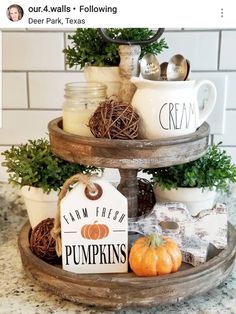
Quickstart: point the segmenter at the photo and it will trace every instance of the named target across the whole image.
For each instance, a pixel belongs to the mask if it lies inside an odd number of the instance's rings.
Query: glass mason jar
[[[103,84],[92,82],[72,82],[65,85],[65,94],[64,96],[65,100],[63,104],[63,130],[70,133],[83,136],[93,137],[93,136],[88,125],[89,120],[98,106],[101,101],[105,100],[106,96],[106,86]]]

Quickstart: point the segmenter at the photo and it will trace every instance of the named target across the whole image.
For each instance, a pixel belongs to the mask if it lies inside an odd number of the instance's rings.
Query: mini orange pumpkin
[[[158,234],[154,233],[150,235],[145,237],[141,237],[137,239],[131,248],[129,259],[130,266],[133,272],[138,276],[154,276],[166,274],[177,271],[181,265],[182,259],[182,255],[180,250],[176,243],[171,239],[157,235]]]
[[[109,232],[109,229],[107,225],[103,224],[97,224],[97,221],[96,221],[92,224],[88,224],[84,225],[81,229],[81,234],[83,238],[93,240],[102,239],[108,236]]]

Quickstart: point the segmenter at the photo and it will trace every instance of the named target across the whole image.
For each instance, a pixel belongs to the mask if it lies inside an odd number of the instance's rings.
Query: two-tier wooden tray
[[[77,303],[111,309],[117,309],[129,307],[147,307],[176,302],[205,292],[219,285],[232,271],[236,253],[236,231],[229,223],[228,240],[228,247],[221,251],[214,250],[209,253],[207,262],[196,268],[183,263],[180,270],[176,273],[157,277],[137,277],[131,272],[124,274],[87,274],[80,275],[64,271],[59,267],[48,264],[36,257],[29,248],[29,239],[30,227],[28,223],[22,229],[19,238],[19,245],[23,266],[27,274],[43,287],[70,301]],[[62,119],[58,118],[49,123],[50,144],[54,153],[64,159],[73,162],[90,165],[119,169],[121,177],[119,189],[128,199],[129,218],[138,216],[137,199],[137,173],[139,168],[150,168],[166,166],[187,162],[198,158],[204,154],[208,146],[209,127],[206,122],[194,133],[189,135],[171,139],[150,141],[151,140],[118,140],[100,139],[77,136],[62,131]]]

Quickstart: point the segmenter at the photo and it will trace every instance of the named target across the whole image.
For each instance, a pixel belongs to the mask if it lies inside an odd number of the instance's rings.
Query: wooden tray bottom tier
[[[226,249],[222,251],[200,266],[194,267],[184,264],[178,272],[168,275],[156,277],[137,277],[131,272],[127,274],[95,274],[83,275],[71,273],[63,270],[59,267],[48,264],[40,259],[32,253],[29,247],[29,239],[30,225],[26,224],[21,230],[18,241],[23,266],[27,275],[44,288],[53,292],[63,298],[79,304],[115,310],[123,308],[138,307],[149,307],[178,302],[189,297],[204,293],[217,286],[226,279],[231,272],[233,268],[236,255],[236,231],[233,226],[229,223],[228,241],[228,245]]]

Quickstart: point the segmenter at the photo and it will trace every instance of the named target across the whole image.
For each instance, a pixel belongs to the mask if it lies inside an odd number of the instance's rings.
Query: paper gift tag
[[[96,185],[98,194],[91,194],[84,184],[79,183],[61,200],[61,227],[62,249],[62,257],[63,269],[69,271],[77,273],[110,273],[127,272],[128,266],[128,220],[127,199],[113,186],[108,182],[100,178],[96,178],[91,181]]]

